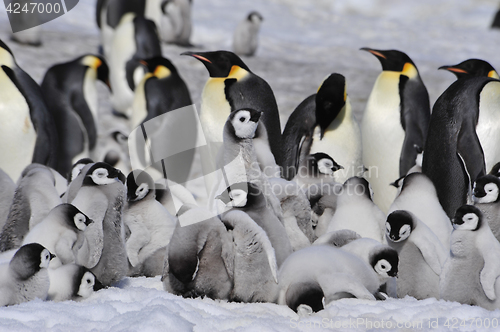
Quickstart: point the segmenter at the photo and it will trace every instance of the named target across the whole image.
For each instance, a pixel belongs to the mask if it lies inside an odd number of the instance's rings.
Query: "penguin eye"
[[[91,282],[91,280],[89,279],[87,279],[87,284],[90,284]]]
[[[244,121],[245,123],[246,118],[245,117],[241,117],[240,116],[239,121],[243,123]]]

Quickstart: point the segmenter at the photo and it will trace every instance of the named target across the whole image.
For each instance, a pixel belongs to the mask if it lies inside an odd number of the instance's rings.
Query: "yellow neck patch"
[[[491,70],[488,74],[488,77],[498,79],[500,79],[499,75],[498,74],[495,70]]]
[[[401,73],[402,74],[410,78],[411,79],[417,76],[418,74],[418,72],[414,65],[408,62],[405,64]]]
[[[102,65],[102,61],[98,58],[94,56],[89,55],[84,57],[81,62],[82,64],[87,66],[95,70],[96,70]]]
[[[248,75],[249,73],[248,71],[238,66],[234,65],[233,65],[229,74],[227,78],[234,78],[238,80],[242,79]]]
[[[171,72],[167,67],[160,65],[159,66],[158,65],[154,71],[154,76],[158,77],[160,79],[167,77],[171,75]]]

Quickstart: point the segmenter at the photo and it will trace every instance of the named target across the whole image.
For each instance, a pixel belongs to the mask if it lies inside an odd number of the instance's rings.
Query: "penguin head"
[[[0,66],[6,66],[10,68],[12,68],[16,66],[14,56],[12,52],[8,46],[0,39]]]
[[[368,48],[361,48],[361,50],[367,51],[375,55],[380,62],[382,66],[383,71],[388,71],[399,72],[403,75],[407,76],[411,78],[418,76],[418,71],[415,65],[408,55],[400,51],[396,50],[379,50]]]
[[[316,107],[316,122],[320,125],[321,131],[321,139],[323,136],[325,131],[330,124],[337,116],[345,105],[347,97],[345,77],[341,74],[333,73],[325,79],[319,88],[315,97]]]
[[[19,248],[9,263],[10,270],[11,269],[19,280],[26,280],[43,268],[48,268],[51,259],[52,259],[56,256],[52,254],[45,247],[38,243],[30,243]]]
[[[122,182],[122,184],[125,184],[125,177],[121,171],[104,162],[98,162],[93,165],[89,168],[83,181],[82,186],[102,185],[106,185],[111,184],[117,182]]]
[[[86,298],[90,296],[93,292],[103,288],[103,286],[92,272],[87,268],[83,266],[79,266],[78,271],[73,281],[73,288],[74,292],[73,296],[78,297]]]
[[[352,196],[364,197],[372,200],[373,191],[369,182],[365,179],[361,177],[354,176],[345,181],[343,185],[341,194],[345,195]]]
[[[483,60],[477,59],[468,59],[456,65],[448,66],[442,66],[437,69],[442,69],[447,70],[453,73],[458,79],[468,77],[489,77],[499,79],[499,75],[491,65],[487,62]]]
[[[152,58],[141,60],[142,64],[144,64],[149,72],[151,73],[156,77],[160,79],[168,77],[173,73],[171,72],[177,72],[176,68],[169,59],[160,56]]]
[[[246,65],[237,55],[232,52],[228,51],[220,51],[208,52],[185,52],[180,55],[188,55],[193,57],[199,60],[204,64],[207,69],[211,78],[224,78],[228,77],[234,65],[250,72],[250,69]]]
[[[96,55],[86,55],[81,58],[80,63],[83,65],[88,67],[97,72],[97,79],[101,81],[105,84],[111,89],[109,78],[109,68],[106,61],[102,56]]]
[[[249,207],[253,206],[256,201],[261,197],[262,193],[260,189],[256,184],[249,182],[240,182],[231,185],[222,193],[215,198],[220,200],[228,207]]]
[[[89,164],[93,164],[94,162],[92,159],[88,158],[84,158],[77,161],[77,162],[72,165],[71,171],[68,175],[67,179],[68,185],[79,175],[84,167]]]
[[[395,277],[398,272],[398,264],[399,260],[397,251],[390,247],[384,246],[371,255],[370,260],[370,265],[372,266],[376,273],[383,277]]]
[[[134,57],[126,62],[125,67],[125,74],[127,82],[131,90],[134,91],[139,84],[144,78],[147,73],[149,72],[147,63],[142,60],[138,59]]]
[[[241,139],[249,139],[255,137],[255,132],[258,126],[259,120],[263,112],[248,108],[232,111],[228,118],[229,128],[231,132],[236,138]]]
[[[259,12],[255,11],[253,11],[249,13],[247,17],[247,20],[255,24],[259,24],[264,20],[262,16]]]
[[[483,216],[481,211],[477,207],[470,205],[464,205],[458,208],[453,219],[452,220],[453,226],[455,230],[469,230],[474,231],[478,230],[481,226]]]
[[[486,175],[477,179],[474,185],[473,194],[473,199],[475,203],[491,203],[499,201],[499,197],[500,179],[493,175]]]
[[[129,202],[136,202],[141,200],[145,197],[149,195],[153,198],[155,197],[155,184],[151,176],[147,172],[139,170],[131,171],[127,177],[126,186],[127,184],[127,199]]]
[[[339,170],[344,168],[344,167],[335,162],[332,157],[325,153],[319,152],[320,153],[315,153],[307,156],[306,159],[308,166],[308,168],[312,170],[314,174],[319,174],[332,176],[335,172]]]
[[[66,202],[55,207],[54,209],[60,209],[64,216],[64,220],[66,221],[67,225],[74,229],[75,228],[81,231],[85,231],[86,227],[93,223],[93,220],[91,219],[75,206]]]
[[[396,210],[388,215],[386,222],[386,237],[388,241],[395,242],[400,242],[405,240],[409,237],[415,226],[414,222],[413,217],[408,211],[402,210]]]

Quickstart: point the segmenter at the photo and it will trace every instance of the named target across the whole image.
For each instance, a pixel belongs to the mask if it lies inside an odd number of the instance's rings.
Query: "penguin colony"
[[[0,40],[0,134],[2,158],[0,164],[0,307],[38,299],[55,301],[82,300],[103,287],[111,287],[127,276],[161,276],[165,290],[184,297],[199,297],[242,302],[270,302],[288,306],[296,312],[316,312],[339,298],[382,300],[392,297],[438,298],[491,309],[500,309],[500,183],[498,170],[500,159],[500,83],[497,71],[486,61],[475,59],[440,67],[456,75],[457,80],[440,96],[431,109],[428,93],[415,63],[402,51],[361,48],[379,59],[382,67],[369,98],[360,124],[353,117],[345,77],[337,72],[326,77],[316,92],[299,104],[281,130],[277,104],[271,87],[236,54],[254,55],[262,16],[253,11],[236,29],[233,51],[183,52],[205,66],[209,76],[203,91],[199,118],[208,144],[202,155],[201,165],[205,174],[223,169],[217,176],[207,177],[208,202],[200,205],[194,192],[165,178],[165,164],[156,164],[146,170],[132,169],[127,154],[127,134],[151,120],[191,104],[189,89],[172,61],[161,56],[160,40],[190,46],[190,0],[144,1],[105,0],[97,2],[96,18],[101,31],[102,55],[86,54],[49,68],[40,86],[17,65],[13,52]],[[114,121],[125,123],[99,132],[97,123],[102,122],[95,85],[98,79],[110,87]],[[147,163],[147,151],[142,151],[143,161]]]

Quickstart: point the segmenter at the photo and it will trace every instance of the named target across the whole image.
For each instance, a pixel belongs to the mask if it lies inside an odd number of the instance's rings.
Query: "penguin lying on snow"
[[[48,292],[47,300],[56,301],[62,301],[71,300],[78,301],[89,297],[94,291],[98,291],[104,287],[91,271],[84,267],[74,264],[67,264],[54,269],[48,269],[50,282],[50,286]]]
[[[0,265],[0,306],[14,305],[33,300],[37,298],[45,300],[47,296],[50,284],[48,272],[48,268],[50,261],[54,256],[44,247],[37,243],[32,243],[23,246],[17,250],[14,256],[8,264]]]

